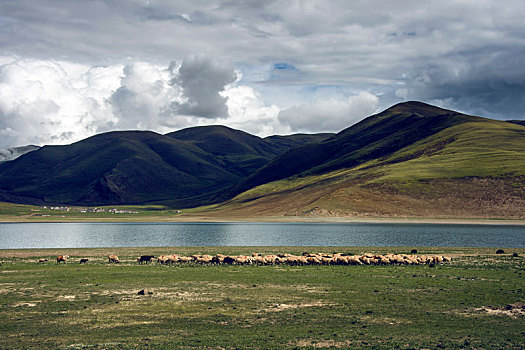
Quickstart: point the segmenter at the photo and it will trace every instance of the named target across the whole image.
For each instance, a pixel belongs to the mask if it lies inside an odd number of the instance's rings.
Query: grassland
[[[309,215],[349,217],[355,216],[368,217],[470,218],[524,219],[525,193],[525,143],[521,141],[525,135],[525,130],[522,126],[480,118],[444,129],[431,136],[409,145],[387,156],[376,158],[353,167],[344,168],[320,174],[306,173],[259,185],[244,192],[214,209],[218,213],[243,213],[247,216],[263,215]]]
[[[507,305],[525,301],[525,250],[506,250],[505,254],[495,254],[495,249],[451,248],[418,248],[419,253],[448,254],[455,258],[450,264],[432,266],[177,266],[137,265],[133,258],[142,253],[225,254],[287,252],[291,253],[340,251],[351,253],[378,252],[409,252],[411,248],[228,247],[192,248],[138,248],[39,250],[0,250],[0,348],[19,349],[35,348],[64,349],[96,348],[111,349],[133,348],[224,349],[245,348],[262,349],[375,348],[449,348],[522,349],[525,333],[525,314],[517,309],[506,310]],[[108,265],[104,257],[111,253],[117,253],[123,262],[119,265]],[[72,260],[66,265],[56,265],[53,260],[58,254],[69,254]],[[79,265],[79,258],[90,258],[87,265]],[[37,263],[40,258],[51,259],[46,264]],[[144,288],[153,294],[137,295]]]

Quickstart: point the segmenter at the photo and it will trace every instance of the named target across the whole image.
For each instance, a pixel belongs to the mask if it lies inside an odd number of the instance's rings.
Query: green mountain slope
[[[249,177],[238,184],[235,190],[238,193],[259,185],[269,182],[301,174],[319,174],[341,169],[354,167],[367,161],[380,157],[384,157],[453,125],[458,125],[477,118],[418,102],[407,102],[390,108],[383,112],[367,118],[351,127],[342,131],[333,137],[318,143],[304,145],[293,149],[267,164]]]
[[[442,216],[525,217],[525,126],[461,114],[418,103],[407,103],[390,108],[382,113],[368,118],[326,141],[297,148],[272,161],[240,184],[249,188],[218,209],[228,211],[234,208],[238,214],[258,215],[363,215]],[[281,167],[286,167],[287,178],[282,178],[282,173],[274,173]]]

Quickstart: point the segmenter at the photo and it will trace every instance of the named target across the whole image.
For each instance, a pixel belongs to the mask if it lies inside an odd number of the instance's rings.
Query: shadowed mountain
[[[129,131],[100,134],[70,145],[62,146],[45,146],[38,150],[27,154],[11,162],[0,165],[0,200],[24,203],[56,203],[84,205],[135,204],[151,202],[161,202],[180,207],[201,205],[217,201],[226,190],[282,152],[283,146],[277,147],[258,137],[222,126],[190,128],[166,135],[145,131]],[[305,140],[311,139],[305,135]]]
[[[261,138],[242,131],[236,130],[223,126],[217,126],[204,126],[187,128],[165,135],[172,138],[189,143],[201,149],[205,152],[213,156],[216,161],[226,170],[240,177],[247,176],[255,171],[279,154],[270,144]]]
[[[296,134],[282,136],[280,135],[269,136],[263,139],[271,144],[274,148],[278,150],[280,154],[284,153],[289,150],[296,147],[306,144],[311,143],[316,143],[324,141],[334,136],[334,133],[304,134],[300,133]]]
[[[271,136],[264,139],[239,130],[232,129],[224,126],[212,125],[187,128],[166,135],[182,141],[188,142],[200,148],[206,152],[214,156],[217,161],[221,163],[226,170],[235,174],[243,177],[251,174],[277,156],[293,148],[306,143],[321,141],[333,135],[328,133],[324,134],[298,134],[283,136]]]
[[[507,120],[507,122],[520,125],[525,126],[525,120]]]
[[[226,186],[234,184],[239,178],[226,171],[211,155],[188,143],[179,141],[169,137],[146,131],[128,131],[100,134],[67,146],[45,146],[38,150],[27,154],[14,161],[0,165],[0,189],[5,197],[25,197],[50,203],[58,203],[92,205],[147,202],[172,200],[178,202],[182,200],[192,203],[194,199],[204,194],[210,195]]]

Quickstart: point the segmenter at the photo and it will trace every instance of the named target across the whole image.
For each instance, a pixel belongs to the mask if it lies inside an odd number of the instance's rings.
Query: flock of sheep
[[[451,261],[451,257],[436,255],[392,254],[374,254],[352,255],[341,253],[326,254],[324,253],[303,253],[302,255],[280,254],[263,255],[258,253],[254,253],[250,256],[239,255],[235,256],[219,254],[214,256],[210,255],[202,255],[180,256],[175,254],[169,255],[163,255],[156,257],[152,255],[142,255],[136,259],[139,264],[145,264],[156,261],[161,265],[187,264],[191,263],[205,265],[205,264],[226,265],[272,265],[285,264],[293,266],[316,265],[409,265],[432,264],[438,264]],[[112,254],[108,256],[108,263],[121,263],[117,255]],[[57,264],[62,262],[66,263],[69,258],[67,255],[57,256]],[[79,263],[87,263],[88,259],[82,258]]]

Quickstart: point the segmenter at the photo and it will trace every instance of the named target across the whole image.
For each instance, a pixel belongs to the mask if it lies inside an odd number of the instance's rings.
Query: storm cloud
[[[172,104],[176,114],[191,115],[207,118],[227,117],[228,111],[226,104],[226,98],[220,95],[226,86],[236,81],[237,75],[235,74],[233,65],[228,62],[223,62],[201,55],[185,58],[179,70],[178,77],[173,80],[174,84],[180,85],[183,91],[183,94],[186,99],[185,103],[176,103]]]
[[[433,0],[418,2],[373,0],[367,1],[321,0],[222,1],[149,1],[129,0],[76,2],[19,0],[0,2],[0,142],[8,146],[68,142],[102,131],[126,128],[145,128],[162,132],[193,125],[220,123],[262,135],[302,131],[338,131],[365,116],[404,100],[419,100],[468,113],[500,119],[523,119],[525,103],[525,67],[522,63],[525,52],[525,2],[517,0],[496,1],[492,0],[467,1]]]

